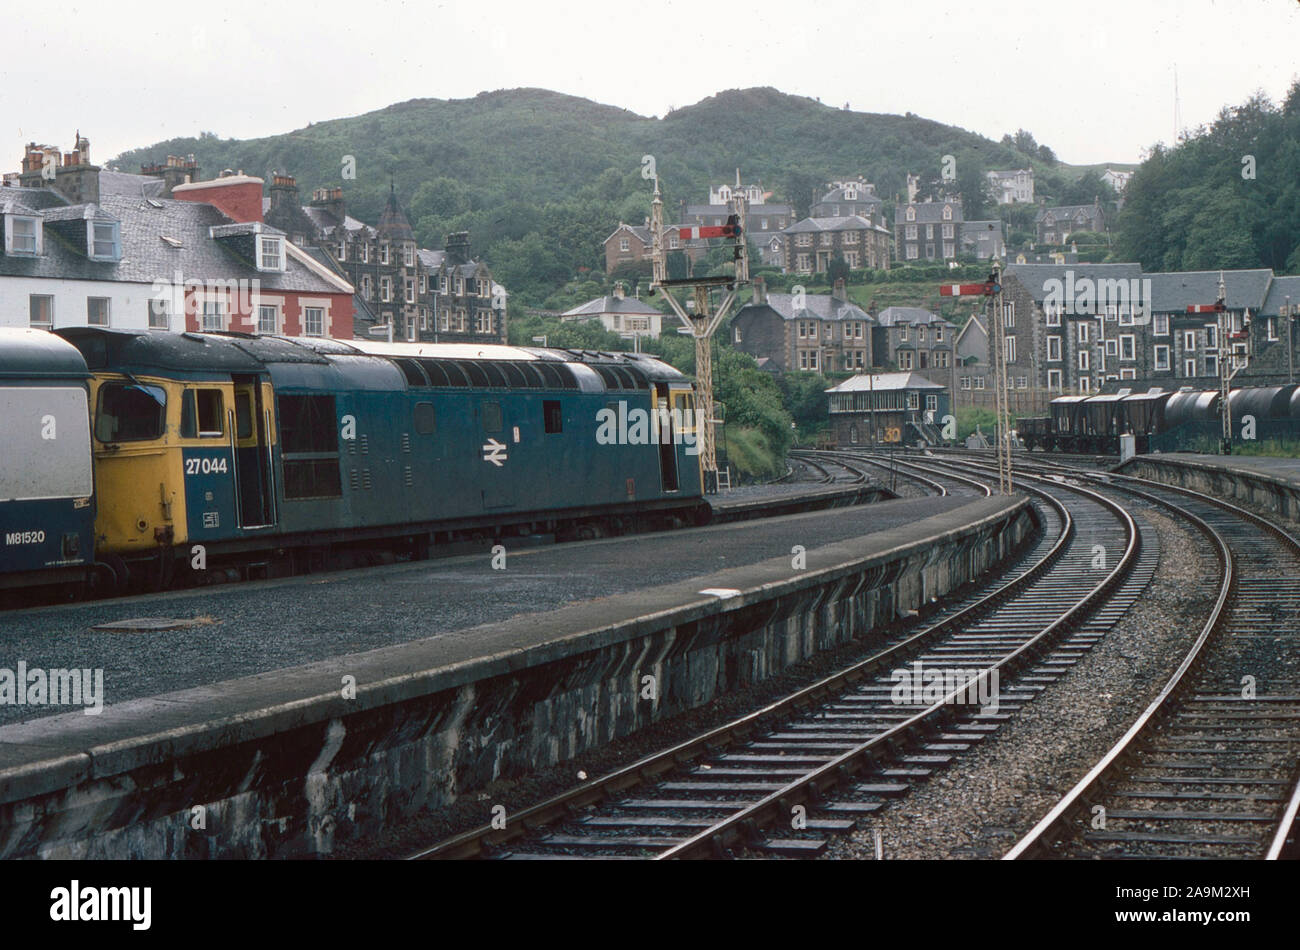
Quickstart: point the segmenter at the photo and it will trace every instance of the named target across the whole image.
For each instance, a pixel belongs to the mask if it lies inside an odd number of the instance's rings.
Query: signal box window
[[[210,437],[221,437],[224,433],[223,419],[224,419],[222,394],[220,390],[212,389],[191,390],[184,392],[182,408],[181,434],[182,438]]]
[[[549,433],[562,433],[562,420],[561,403],[557,400],[545,400],[543,404],[544,412],[544,432]]]
[[[107,383],[99,389],[95,428],[95,438],[102,443],[152,440],[161,438],[165,427],[166,394],[162,387],[122,383]]]
[[[339,464],[337,419],[334,396],[293,396],[281,395],[278,400],[281,445],[283,458],[285,498],[290,499],[340,497],[342,493]]]

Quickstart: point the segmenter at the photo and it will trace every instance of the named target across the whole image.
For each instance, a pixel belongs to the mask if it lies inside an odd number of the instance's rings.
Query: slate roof
[[[809,218],[804,219],[783,229],[782,233],[793,234],[811,232],[860,230],[870,230],[887,233],[888,229],[878,225],[859,215],[852,216]]]
[[[303,206],[303,213],[316,224],[322,235],[329,236],[341,225],[345,231],[352,232],[365,231],[368,237],[374,237],[376,233],[375,229],[349,215],[345,215],[343,222],[339,222],[338,218],[331,212],[324,208],[308,206]]]
[[[1075,283],[1085,278],[1093,281],[1108,280],[1129,280],[1143,277],[1139,263],[1100,264],[1094,263],[1076,263],[1067,265],[1047,264],[1010,264],[1004,269],[1007,275],[1016,277],[1036,302],[1042,303],[1048,292],[1046,285],[1049,280],[1058,280],[1062,282],[1062,293],[1066,289],[1067,271],[1073,272]],[[1153,283],[1153,296],[1155,291]]]
[[[960,222],[963,216],[963,207],[960,201],[953,200],[944,202],[921,202],[909,205],[896,205],[895,218],[895,225],[916,224],[947,223]],[[943,217],[943,209],[947,204],[952,206],[952,218],[946,223]],[[906,213],[908,208],[914,208],[916,213],[914,220],[907,220]]]
[[[789,294],[769,293],[766,297],[766,303],[761,305],[749,304],[736,313],[738,315],[752,309],[759,309],[765,306],[785,320],[803,319],[838,320],[861,320],[871,322],[872,317],[855,304],[837,299],[831,295],[804,295],[805,307],[796,309],[794,305],[794,295]]]
[[[414,232],[395,195],[395,188],[390,184],[390,193],[376,229],[378,236],[394,241],[415,241]]]
[[[780,215],[789,216],[793,214],[792,206],[785,204],[747,205],[747,213],[756,216],[767,216]],[[699,205],[686,205],[686,215],[715,215],[724,217],[733,212],[730,204],[715,205],[711,204],[701,204]]]
[[[829,203],[854,202],[881,205],[884,201],[877,195],[868,192],[860,185],[856,189],[856,197],[850,199],[845,196],[846,188],[836,188],[823,195],[819,200],[818,204]]]
[[[834,393],[924,389],[942,390],[947,387],[932,382],[915,373],[907,372],[867,374],[856,375],[824,391],[828,393]]]
[[[1151,279],[1152,310],[1159,312],[1179,313],[1185,312],[1186,306],[1194,304],[1213,304],[1217,297],[1220,271],[1209,271],[1150,273],[1142,275]],[[1249,309],[1257,312],[1264,304],[1272,277],[1271,269],[1223,270],[1226,295],[1226,304],[1229,309]]]
[[[607,295],[592,300],[562,313],[560,317],[572,317],[605,314],[662,315],[661,311],[634,297],[630,298]]]
[[[21,187],[0,187],[0,208],[10,205],[15,211],[6,213],[27,213],[66,206],[68,202],[59,193],[49,189],[37,189]]]
[[[1280,276],[1274,277],[1265,300],[1259,312],[1265,316],[1280,316],[1281,307],[1286,304],[1286,296],[1290,296],[1290,304],[1293,308],[1300,307],[1300,276]],[[1228,277],[1225,273],[1225,284]]]
[[[102,168],[99,173],[99,188],[101,197],[108,194],[121,195],[138,198],[143,197],[161,198],[165,190],[165,182],[160,178],[155,176],[120,172]]]
[[[278,207],[273,207],[270,198],[266,196],[263,200],[263,220],[287,234],[302,234],[309,240],[314,240],[319,229],[318,223],[307,213],[306,208],[292,201],[282,201]]]
[[[945,320],[932,312],[922,308],[901,306],[891,306],[879,312],[875,318],[878,324],[883,327],[893,327],[903,325],[918,325],[943,324],[947,326],[953,326]]]
[[[1101,212],[1095,204],[1087,204],[1083,205],[1046,207],[1040,209],[1035,218],[1036,223],[1046,221],[1047,215],[1052,213],[1054,221],[1074,220],[1080,217],[1091,217]]]
[[[184,280],[245,279],[259,281],[262,289],[329,293],[339,293],[339,289],[286,253],[284,273],[257,271],[255,262],[236,253],[227,242],[211,237],[212,228],[228,228],[234,223],[214,207],[204,203],[171,199],[155,199],[159,208],[137,196],[101,195],[100,210],[120,222],[122,259],[116,262],[91,260],[64,240],[54,228],[45,229],[43,254],[35,257],[0,254],[0,276],[151,283],[155,280],[174,280],[178,271]],[[164,236],[180,242],[178,248],[163,240]]]

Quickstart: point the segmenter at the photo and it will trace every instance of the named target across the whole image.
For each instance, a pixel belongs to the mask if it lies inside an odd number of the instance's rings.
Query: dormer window
[[[258,261],[257,266],[259,271],[284,271],[284,260],[283,239],[277,236],[261,236],[258,241]]]
[[[906,220],[910,222],[915,220],[915,208],[909,207],[906,212]]]
[[[951,220],[952,216],[952,211],[951,206],[945,205],[943,212],[943,219],[946,221]]]
[[[120,226],[115,222],[90,222],[89,246],[91,250],[90,257],[95,260],[108,261],[117,261],[121,259]]]
[[[8,215],[5,236],[5,253],[17,255],[36,255],[40,254],[41,224],[39,218],[13,215]]]

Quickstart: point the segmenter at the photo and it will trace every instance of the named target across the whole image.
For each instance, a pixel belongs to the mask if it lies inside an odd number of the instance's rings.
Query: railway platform
[[[775,673],[813,654],[878,630],[989,569],[1033,531],[1025,499],[950,497],[904,500],[689,530],[504,552],[504,569],[494,569],[490,554],[6,614],[2,667],[103,670],[103,707],[97,714],[0,704],[0,855],[54,857],[275,856],[329,852],[334,835],[364,835],[389,814],[449,802],[499,777],[564,759]],[[199,805],[208,810],[208,834],[183,833],[184,816]],[[138,620],[185,620],[180,629],[153,629]]]
[[[1300,522],[1300,459],[1247,456],[1229,456],[1183,453],[1140,455],[1116,467],[1118,472],[1152,479],[1204,492],[1274,514],[1295,522]]]

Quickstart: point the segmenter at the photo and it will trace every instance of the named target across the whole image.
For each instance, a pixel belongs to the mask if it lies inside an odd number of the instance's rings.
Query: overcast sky
[[[996,138],[1023,126],[1068,162],[1136,161],[1150,143],[1173,139],[1175,64],[1184,126],[1195,127],[1260,89],[1279,102],[1300,69],[1300,5],[1294,0],[1100,0],[1089,3],[982,2],[745,0],[732,4],[685,0],[390,2],[386,0],[225,0],[197,5],[67,0],[59,4],[7,5],[2,15],[5,54],[0,76],[0,170],[17,170],[25,141],[37,140],[69,149],[78,127],[91,141],[97,163],[133,147],[205,130],[240,138],[273,134],[419,97],[465,98],[487,89],[540,86],[657,116],[727,88],[770,86],[864,112],[912,112]]]

